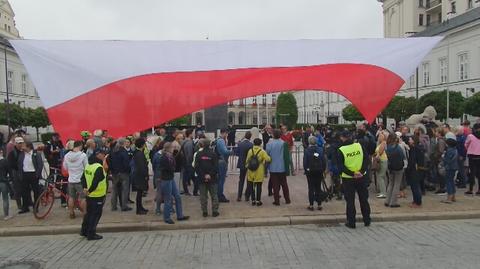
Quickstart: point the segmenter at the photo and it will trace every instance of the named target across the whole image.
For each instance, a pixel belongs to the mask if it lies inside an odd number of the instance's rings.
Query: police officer
[[[102,164],[105,157],[105,152],[97,148],[89,159],[89,164],[85,169],[84,175],[82,177],[82,183],[86,197],[87,209],[83,221],[80,235],[87,237],[87,240],[99,240],[104,238],[96,233],[96,227],[101,217],[107,191],[107,185],[106,174]]]
[[[356,227],[355,220],[356,215],[355,202],[355,192],[358,193],[363,219],[365,226],[369,226],[371,222],[370,213],[370,206],[368,202],[368,184],[366,176],[365,178],[368,160],[368,157],[360,143],[354,143],[352,139],[352,134],[348,131],[343,131],[340,135],[341,142],[342,142],[339,148],[338,161],[339,169],[343,183],[344,193],[346,204],[346,211],[347,219],[346,226],[353,229]]]

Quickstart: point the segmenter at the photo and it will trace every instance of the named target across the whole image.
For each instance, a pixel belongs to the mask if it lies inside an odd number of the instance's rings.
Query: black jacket
[[[161,180],[173,180],[175,171],[176,169],[176,164],[175,159],[173,155],[169,153],[165,153],[161,155],[159,163],[160,169],[160,176]]]
[[[130,158],[126,149],[122,147],[117,151],[115,151],[110,154],[110,162],[109,167],[112,174],[126,173],[126,174],[130,173],[130,165],[129,167]]]
[[[33,150],[32,153],[32,159],[33,165],[35,169],[36,176],[38,179],[42,178],[43,164],[43,160],[41,154],[39,153],[35,150]],[[23,164],[25,157],[26,153],[22,151],[22,152],[19,153],[17,164],[19,175],[20,176],[22,176],[23,172]]]
[[[8,163],[6,159],[1,159],[0,162],[0,182],[8,182],[8,174],[9,172]]]
[[[133,184],[133,189],[137,191],[140,190],[140,191],[144,191],[148,190],[148,164],[147,160],[143,151],[137,150],[134,152],[133,159],[134,163]]]
[[[195,171],[198,175],[200,184],[212,183],[216,183],[217,179],[218,167],[218,155],[211,151],[208,147],[197,153],[195,160]],[[207,182],[205,179],[205,175],[209,174],[211,178],[211,180]]]

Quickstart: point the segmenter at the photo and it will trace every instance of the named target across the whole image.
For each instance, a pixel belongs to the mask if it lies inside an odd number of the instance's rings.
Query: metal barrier
[[[295,172],[303,170],[303,162],[304,148],[301,142],[295,142],[295,144],[291,153],[291,157],[293,165],[294,170]],[[228,149],[233,151],[235,153],[229,157],[228,164],[228,174],[239,174],[239,170],[237,167],[238,157],[236,154],[237,150],[237,146],[229,146]]]

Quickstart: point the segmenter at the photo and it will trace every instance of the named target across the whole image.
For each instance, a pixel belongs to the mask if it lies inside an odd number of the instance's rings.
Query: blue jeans
[[[172,195],[175,200],[177,219],[179,218],[183,218],[182,204],[179,192],[177,187],[176,184],[173,179],[171,180],[161,180],[161,185],[160,185],[164,202],[164,210],[163,215],[164,221],[171,220],[172,202]]]
[[[412,171],[409,175],[410,179],[409,182],[411,189],[413,198],[413,202],[417,205],[422,205],[422,199],[421,182],[423,174],[422,175],[423,171]]]
[[[218,167],[218,197],[221,201],[221,199],[226,199],[225,195],[224,194],[224,186],[226,178],[228,165],[226,161],[223,160],[219,160]]]
[[[456,171],[457,170],[446,170],[446,190],[448,195],[454,195],[456,191],[454,179]]]

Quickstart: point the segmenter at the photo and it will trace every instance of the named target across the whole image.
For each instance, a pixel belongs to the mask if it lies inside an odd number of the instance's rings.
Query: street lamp
[[[466,88],[466,99],[470,98],[469,97],[469,93],[470,91],[473,95],[475,92],[475,88]],[[464,115],[464,121],[468,120],[468,116],[465,112]]]

